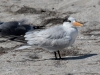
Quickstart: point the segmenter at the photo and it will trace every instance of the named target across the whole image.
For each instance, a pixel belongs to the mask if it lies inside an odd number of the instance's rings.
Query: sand
[[[42,49],[38,48],[36,49],[32,47],[24,49],[18,50],[14,50],[17,48],[25,44],[26,44],[24,40],[20,39],[17,39],[13,41],[9,40],[7,40],[11,37],[9,36],[4,37],[0,36],[0,75],[100,75],[100,29],[100,4],[100,0],[0,0],[0,21],[6,22],[9,21],[15,20],[28,19],[28,23],[32,24],[36,26],[38,25],[40,26],[44,25],[45,27],[46,28],[50,28],[49,27],[54,25],[58,25],[62,23],[62,19],[66,16],[69,15],[76,18],[77,20],[83,24],[83,27],[79,27],[79,34],[74,44],[74,48],[71,47],[71,48],[66,49],[61,52],[63,59],[61,60],[54,60],[54,54]]]

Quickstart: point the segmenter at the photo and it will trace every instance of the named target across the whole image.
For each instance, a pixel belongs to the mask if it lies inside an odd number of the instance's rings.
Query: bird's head
[[[72,27],[74,27],[83,26],[83,25],[75,20],[75,18],[71,17],[67,17],[62,21],[65,23],[66,23]]]

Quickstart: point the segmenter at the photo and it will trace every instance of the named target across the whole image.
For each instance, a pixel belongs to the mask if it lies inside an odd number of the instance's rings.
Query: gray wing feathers
[[[34,45],[46,47],[50,46],[55,47],[53,46],[57,47],[64,46],[68,44],[70,39],[69,35],[68,37],[66,31],[63,30],[62,26],[55,26],[55,27],[48,29],[40,31],[32,32],[30,32],[26,33],[25,37],[27,37],[24,39],[29,41],[27,43],[30,45]]]
[[[65,38],[57,39],[47,39],[40,45],[46,47],[50,46],[55,47],[64,47],[69,44],[70,37],[63,37]]]

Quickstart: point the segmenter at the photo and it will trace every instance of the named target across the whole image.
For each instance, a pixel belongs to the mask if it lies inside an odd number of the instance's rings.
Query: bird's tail
[[[25,39],[26,41],[27,39],[27,43],[30,45],[32,45],[36,46],[40,45],[40,41],[43,41],[43,38],[40,38],[37,34],[40,32],[38,31],[34,31],[36,32],[33,31],[31,32],[27,32],[25,36],[24,35]]]
[[[22,46],[15,49],[16,50],[20,50],[30,48],[32,46],[25,45],[27,46]]]

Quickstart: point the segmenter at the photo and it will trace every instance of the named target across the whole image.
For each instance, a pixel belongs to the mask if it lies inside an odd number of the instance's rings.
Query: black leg
[[[58,49],[57,53],[58,51],[59,59],[61,59],[60,51]]]
[[[54,53],[55,57],[55,59],[57,59],[57,55],[55,51]]]

